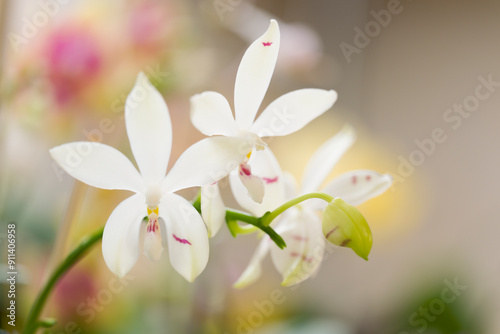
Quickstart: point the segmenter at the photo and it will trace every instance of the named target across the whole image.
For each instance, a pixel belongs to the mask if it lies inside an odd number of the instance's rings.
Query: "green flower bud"
[[[368,261],[368,256],[371,250],[373,241],[371,231],[363,215],[353,206],[345,202],[340,198],[335,198],[327,206],[323,213],[322,225],[323,233],[328,241],[339,246],[351,248],[357,255]]]

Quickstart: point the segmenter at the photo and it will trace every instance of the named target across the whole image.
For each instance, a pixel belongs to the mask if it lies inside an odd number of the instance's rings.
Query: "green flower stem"
[[[249,225],[242,226],[237,223],[237,221],[232,220],[228,220],[227,223],[229,229],[233,236],[235,237],[239,234],[248,234],[256,232],[259,228],[253,225],[247,224]]]
[[[103,227],[84,239],[59,265],[52,274],[47,282],[35,300],[27,319],[26,325],[22,334],[30,334],[35,333],[38,327],[48,325],[44,322],[39,322],[38,319],[45,303],[51,291],[62,276],[76,263],[96,244],[102,239]]]
[[[241,221],[255,226],[259,226],[261,224],[260,219],[262,218],[258,218],[244,213],[239,211],[233,210],[226,210],[226,221]]]
[[[232,210],[226,210],[226,221],[229,229],[234,237],[241,232],[241,227],[237,225],[237,221],[241,221],[252,225],[260,229],[267,234],[276,244],[276,245],[282,249],[287,246],[282,238],[270,227],[263,224],[262,220],[266,215],[262,217],[257,218],[238,211]],[[244,231],[247,228],[243,228]]]
[[[284,241],[271,227],[267,226],[262,223],[262,217],[258,218],[244,213],[239,211],[233,210],[226,210],[226,218],[227,225],[232,235],[235,237],[239,234],[245,234],[253,232],[258,228],[270,236],[270,237],[279,247],[283,249],[286,245]],[[192,204],[195,209],[201,214],[201,189],[197,197]],[[243,227],[238,225],[237,220],[249,224],[254,226],[252,227]]]
[[[287,246],[286,244],[280,235],[277,234],[270,226],[271,222],[282,213],[291,207],[309,199],[316,198],[321,199],[329,203],[333,200],[333,197],[324,193],[310,193],[298,197],[287,202],[271,212],[267,212],[261,217],[257,218],[238,211],[228,210],[226,212],[226,221],[229,229],[234,237],[238,234],[244,234],[253,232],[256,229],[238,226],[237,221],[244,222],[250,224],[268,234],[273,241],[282,249]]]
[[[262,222],[265,226],[269,226],[272,221],[278,216],[289,208],[309,199],[316,198],[321,199],[329,203],[335,198],[327,194],[323,193],[309,193],[304,195],[303,195],[289,201],[272,211],[267,213],[261,217]]]

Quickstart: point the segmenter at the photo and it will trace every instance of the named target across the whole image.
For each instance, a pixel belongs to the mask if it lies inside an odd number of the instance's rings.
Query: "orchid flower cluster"
[[[283,286],[296,284],[316,273],[322,260],[326,241],[336,245],[349,247],[366,260],[372,245],[372,236],[365,219],[354,206],[383,193],[392,183],[391,177],[367,170],[358,170],[341,175],[321,189],[322,184],[336,163],[355,140],[355,131],[348,126],[321,146],[308,163],[298,192],[290,175],[283,172],[265,139],[274,136],[284,136],[297,131],[332,107],[338,97],[334,90],[302,89],[282,95],[256,116],[270,82],[277,59],[280,40],[278,23],[272,19],[268,30],[249,46],[241,61],[236,77],[234,96],[234,118],[228,101],[219,93],[209,91],[191,97],[191,119],[194,126],[208,137],[190,146],[167,172],[172,143],[172,127],[167,104],[144,74],[140,73],[125,105],[126,130],[139,172],[125,155],[112,147],[96,142],[74,142],[55,147],[49,151],[55,160],[69,175],[96,188],[129,190],[134,194],[120,203],[112,212],[105,225],[102,240],[102,250],[104,261],[113,273],[123,277],[135,265],[142,250],[152,260],[159,261],[165,245],[173,268],[188,281],[193,281],[206,267],[209,256],[209,238],[215,236],[225,222],[233,235],[259,231],[262,239],[252,260],[234,286],[242,287],[254,282],[261,274],[261,261],[269,251],[276,267],[283,277]],[[250,214],[227,209],[221,197],[219,183],[225,177],[229,178],[230,188],[239,205]],[[200,194],[194,204],[175,193],[179,190],[200,186]]]

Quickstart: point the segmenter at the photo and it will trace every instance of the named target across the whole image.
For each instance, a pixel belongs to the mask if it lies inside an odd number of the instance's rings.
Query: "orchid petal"
[[[128,273],[137,261],[139,254],[139,238],[142,219],[147,215],[144,195],[136,194],[121,202],[112,212],[104,228],[102,240],[102,251],[104,260],[106,264],[112,272],[121,277]]]
[[[348,125],[345,125],[340,132],[328,140],[318,148],[310,159],[305,168],[302,179],[302,193],[317,191],[326,178],[340,159],[352,145],[356,139],[355,129]]]
[[[236,77],[234,97],[236,122],[241,129],[249,129],[261,104],[269,85],[275,66],[279,50],[280,36],[278,24],[275,20],[271,20],[268,30],[260,37],[251,44],[245,53],[239,66]]]
[[[261,204],[263,200],[265,189],[264,182],[261,178],[256,176],[252,174],[250,165],[244,164],[240,164],[238,171],[238,175],[241,182],[247,190],[249,196],[255,203]]]
[[[387,174],[382,174],[369,170],[357,170],[345,173],[337,177],[324,187],[323,192],[335,197],[339,197],[348,203],[355,206],[360,204],[383,193],[390,188],[393,180],[391,176]]]
[[[280,225],[285,224],[290,228],[285,231],[280,233],[287,245],[286,249],[282,250],[277,247],[272,247],[271,252],[272,259],[277,269],[283,276],[282,286],[291,286],[299,283],[310,277],[317,272],[322,261],[325,247],[325,239],[323,235],[321,221],[314,213],[308,210],[296,210],[291,217],[287,216],[283,217],[284,221]]]
[[[201,187],[201,210],[203,219],[207,227],[207,230],[209,237],[215,236],[225,221],[226,208],[223,202],[220,194],[219,187],[216,183],[211,185]]]
[[[191,112],[190,114],[192,123],[199,131],[208,136],[217,135],[234,136],[238,136],[238,129],[230,108],[229,104],[225,97],[216,92],[208,91],[201,94],[198,94],[190,98],[191,104]]]
[[[261,264],[264,258],[269,251],[270,246],[272,241],[268,236],[263,237],[258,246],[256,251],[252,257],[248,266],[240,276],[233,286],[234,287],[239,289],[244,288],[254,283],[262,274],[262,268]]]
[[[187,280],[191,282],[203,271],[207,264],[209,255],[209,244],[207,232],[205,225],[201,217],[194,207],[184,198],[175,194],[168,194],[163,196],[159,206],[159,212],[165,223],[166,227],[167,241],[170,261],[174,269]]]
[[[252,174],[262,179],[265,185],[265,190],[263,199],[261,204],[256,203],[248,196],[248,192],[240,180],[237,171],[233,171],[229,177],[232,192],[236,200],[241,207],[258,217],[262,216],[265,212],[273,210],[285,202],[283,178],[283,173],[271,149],[267,148],[262,151],[254,150],[251,155],[248,164],[252,166]]]
[[[288,172],[284,172],[283,175],[284,192],[285,196],[284,200],[290,200],[296,197],[298,192],[297,189],[298,189],[296,180],[295,178],[292,174]]]
[[[135,85],[127,98],[125,108],[125,118],[127,133],[129,138],[132,151],[140,171],[147,183],[160,183],[165,176],[171,150],[172,140],[172,128],[168,108],[162,96],[148,80],[146,76],[141,72],[138,76]]]
[[[245,139],[234,137],[224,137],[218,136],[204,139],[194,144],[185,151],[179,158],[166,177],[161,188],[166,192],[171,193],[183,189],[191,187],[208,185],[218,181],[224,177],[232,170],[238,166],[246,157],[251,148],[251,143]]]
[[[74,142],[65,144],[55,147],[50,150],[50,154],[54,159],[67,173],[80,181],[97,188],[106,189],[116,189],[129,190],[138,193],[144,191],[145,185],[141,176],[127,157],[117,150],[110,146],[94,142]]]
[[[337,93],[332,90],[328,91],[320,89],[301,89],[283,95],[271,103],[262,113],[251,127],[251,131],[255,132],[261,137],[284,136],[297,131],[332,107],[337,98]]]

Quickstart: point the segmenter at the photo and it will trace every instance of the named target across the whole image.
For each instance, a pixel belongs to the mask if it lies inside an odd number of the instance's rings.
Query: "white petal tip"
[[[200,94],[197,94],[190,97],[190,103],[192,104],[197,102],[200,96]],[[191,110],[192,112],[192,107]]]
[[[118,269],[114,270],[110,268],[109,268],[112,273],[113,273],[120,278],[122,278],[130,271],[128,270],[129,271],[125,271]]]
[[[269,27],[267,30],[264,34],[263,37],[265,36],[271,40],[275,41],[279,41],[279,34],[280,34],[278,22],[274,19],[272,19],[271,18]]]
[[[303,262],[299,262],[299,263],[295,265],[295,269],[294,270],[292,266],[283,276],[283,281],[279,284],[284,287],[290,287],[299,284],[310,276],[309,274],[306,275],[307,271],[305,266]]]
[[[345,124],[340,131],[342,133],[348,135],[354,136],[356,135],[356,131],[354,127],[350,124]]]
[[[261,269],[260,264],[261,258],[256,261],[260,263],[258,263],[250,264],[233,285],[233,288],[238,289],[243,289],[251,285],[258,280],[258,279],[261,275]]]
[[[139,87],[149,88],[154,87],[151,83],[149,79],[146,74],[141,71],[141,72],[138,73],[135,84],[134,86]]]
[[[57,146],[56,146],[50,149],[49,148],[49,153],[51,156],[53,158],[57,160],[58,156],[62,151],[63,146],[68,145],[69,144],[62,144]]]
[[[54,147],[48,150],[49,152],[49,154],[52,158],[53,159],[57,161],[57,153],[59,146],[55,146],[57,147]]]
[[[339,135],[346,138],[351,144],[355,142],[357,138],[357,133],[354,127],[350,124],[345,124],[340,130],[338,135]]]
[[[281,281],[281,286],[286,287],[291,287],[297,285],[301,283],[310,277],[312,273],[311,274],[306,271],[299,273],[295,272],[293,273],[284,278],[282,282]],[[304,269],[305,267],[301,264],[300,263],[299,268]]]
[[[161,255],[163,251],[163,249],[162,247],[158,247],[160,248],[152,249],[148,249],[144,251],[144,254],[152,261],[157,262],[161,259]],[[155,246],[151,247],[153,248]]]
[[[215,229],[216,228],[208,228],[208,225],[207,228],[207,232],[208,238],[212,238],[216,236],[218,234],[219,228]]]
[[[265,192],[265,188],[264,183],[262,179],[254,175],[252,175],[250,166],[246,164],[241,164],[239,168],[239,176],[242,183],[245,187],[248,192],[248,196],[255,202],[261,204],[263,200]]]
[[[388,174],[383,174],[382,176],[386,182],[390,185],[392,185],[394,179],[392,175]]]
[[[329,89],[328,94],[331,100],[331,104],[333,105],[336,101],[338,97],[338,93],[334,90],[330,90]]]
[[[248,194],[254,202],[259,203],[257,204],[262,204],[264,196],[264,193],[262,192],[252,192]]]
[[[194,95],[190,97],[190,101],[192,102],[196,102],[205,95],[206,95],[207,92],[201,92],[203,93],[199,93]]]
[[[297,282],[292,280],[286,279],[282,281],[280,285],[284,287],[290,287],[295,285],[299,283]]]
[[[252,284],[252,281],[250,281],[243,279],[243,280],[241,279],[239,280],[233,284],[233,288],[238,289],[243,289],[247,287]]]
[[[145,72],[140,71],[137,76],[136,82],[141,82],[145,80],[149,81],[147,77],[144,73]]]
[[[193,283],[197,277],[198,277],[200,273],[196,274],[194,273],[182,273],[177,270],[176,270],[184,279],[190,283]]]
[[[217,230],[210,228],[207,225],[207,232],[208,238],[212,238],[216,236],[218,232],[218,228]]]

